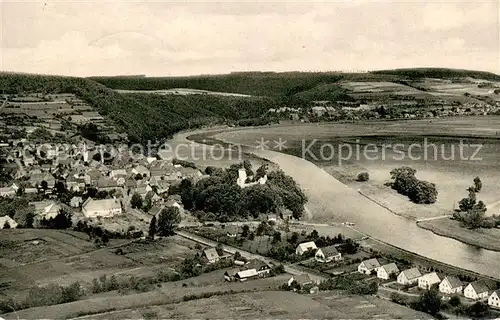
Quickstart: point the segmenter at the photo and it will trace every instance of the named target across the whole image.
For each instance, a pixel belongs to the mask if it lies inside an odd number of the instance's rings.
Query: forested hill
[[[74,93],[93,107],[103,115],[112,119],[121,130],[128,133],[131,141],[162,140],[181,130],[200,127],[206,125],[235,122],[245,119],[257,119],[269,109],[275,106],[274,100],[258,97],[248,98],[215,96],[205,95],[167,95],[163,96],[146,94],[121,94],[97,82],[90,79],[54,76],[29,75],[8,73],[0,73],[0,90],[5,94],[30,93],[40,92],[47,93]]]
[[[392,75],[411,78],[441,78],[445,79],[454,78],[463,78],[467,77],[495,81],[500,81],[500,75],[494,73],[482,71],[478,71],[458,69],[438,68],[407,68],[403,69],[383,70],[374,71],[371,73],[382,75]]]
[[[224,92],[244,94],[255,96],[263,96],[275,98],[291,96],[298,93],[309,90],[321,84],[338,82],[343,77],[338,73],[319,73],[297,72],[276,73],[274,72],[241,72],[221,75],[194,76],[184,77],[153,77],[133,78],[124,76],[114,77],[96,77],[90,78],[110,88],[117,89],[140,90],[162,90],[180,88],[185,88],[205,90],[219,92]]]

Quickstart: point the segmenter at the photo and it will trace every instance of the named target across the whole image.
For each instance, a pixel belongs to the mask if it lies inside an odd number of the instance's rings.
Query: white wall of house
[[[495,291],[488,299],[488,305],[495,308],[500,308],[500,298]]]
[[[412,279],[411,280],[406,277],[405,273],[401,272],[398,276],[397,278],[397,282],[403,285],[413,284],[418,283],[418,278]]]
[[[387,280],[391,277],[390,276],[386,271],[384,268],[378,268],[377,273],[377,278]]]
[[[464,290],[464,295],[465,297],[473,300],[477,300],[485,298],[489,297],[488,296],[488,292],[479,293],[479,294],[475,292],[474,288],[469,284]]]
[[[456,288],[452,288],[447,279],[445,279],[440,283],[439,287],[439,291],[446,294],[462,293],[462,286]]]
[[[121,208],[106,209],[92,210],[88,210],[85,208],[83,208],[82,211],[85,216],[90,218],[94,218],[99,216],[102,217],[110,217],[121,214],[122,212]]]
[[[377,271],[378,268],[369,269],[363,264],[365,263],[360,263],[360,265],[358,267],[358,272],[361,273],[369,275],[373,270]]]

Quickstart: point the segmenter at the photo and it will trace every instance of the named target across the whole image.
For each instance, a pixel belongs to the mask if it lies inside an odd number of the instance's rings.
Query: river
[[[269,160],[279,165],[281,169],[294,178],[304,190],[309,199],[307,206],[313,212],[322,212],[322,216],[331,216],[331,221],[347,221],[354,222],[358,230],[384,242],[420,255],[448,264],[500,279],[500,252],[496,252],[474,247],[452,239],[439,236],[417,226],[414,220],[398,216],[361,195],[355,190],[348,187],[314,164],[301,158],[286,154],[267,150],[260,150],[252,148],[251,152],[258,156]],[[184,133],[175,137],[172,143],[186,143],[186,138],[189,134]]]

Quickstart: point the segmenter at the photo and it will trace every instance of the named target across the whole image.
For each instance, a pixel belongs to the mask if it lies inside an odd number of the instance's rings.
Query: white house
[[[441,282],[439,286],[439,292],[447,294],[462,293],[463,287],[462,283],[458,277],[454,276],[446,276]]]
[[[428,273],[418,278],[418,287],[422,289],[430,289],[432,285],[440,283],[442,279],[439,276],[436,272],[431,272],[433,273]]]
[[[4,188],[0,188],[0,197],[12,197],[16,195],[16,190],[14,188],[10,187],[6,187]]]
[[[382,266],[377,269],[377,278],[387,280],[389,280],[392,274],[397,275],[399,272],[399,270],[395,263],[390,263]]]
[[[488,299],[488,305],[494,308],[500,308],[500,290],[497,290],[493,292]]]
[[[397,282],[404,285],[413,284],[418,282],[418,277],[419,279],[422,275],[418,269],[416,268],[413,268],[402,271],[397,278]]]
[[[96,200],[89,198],[82,204],[82,211],[85,216],[89,218],[98,217],[111,217],[122,213],[122,208],[119,200],[115,199],[108,199]]]
[[[315,260],[321,262],[325,262],[338,261],[342,259],[341,254],[339,253],[334,245],[330,246],[328,246],[323,248],[319,248],[316,252],[315,256]]]
[[[376,272],[381,265],[379,261],[375,258],[367,260],[366,260],[362,262],[358,265],[358,271],[359,273],[368,274],[368,275],[372,273],[374,271]]]
[[[8,216],[4,216],[0,217],[0,229],[9,228],[14,229],[12,228],[17,228],[18,224],[17,222]]]
[[[296,249],[296,254],[299,255],[303,255],[304,253],[317,250],[317,248],[316,244],[312,241],[308,242],[305,242],[298,245]]]
[[[236,274],[235,278],[239,279],[241,281],[245,281],[248,279],[254,278],[259,276],[258,272],[254,269],[249,269],[247,270],[241,271]]]
[[[247,176],[246,171],[244,168],[240,168],[238,171],[237,185],[243,188],[254,185],[259,184],[263,185],[264,184],[267,182],[267,175],[266,175],[263,177],[259,178],[259,180],[254,182],[251,182],[247,183],[246,181],[248,177]]]
[[[220,258],[215,248],[210,248],[205,250],[204,251],[204,255],[208,262],[209,263],[214,263],[218,262]]]
[[[489,293],[489,289],[487,285],[484,282],[480,281],[475,281],[466,286],[464,290],[464,295],[465,297],[473,300],[477,300],[487,298]]]
[[[264,276],[270,274],[271,268],[268,264],[262,261],[257,259],[254,259],[245,264],[245,269],[255,269],[259,275],[260,276]]]

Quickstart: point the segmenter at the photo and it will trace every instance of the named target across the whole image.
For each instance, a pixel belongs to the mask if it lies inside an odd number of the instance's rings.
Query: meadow
[[[111,239],[107,247],[98,247],[89,239],[88,235],[79,232],[44,229],[13,229],[1,231],[0,236],[0,296],[23,298],[33,286],[44,286],[53,283],[66,286],[78,281],[82,287],[87,289],[91,287],[93,279],[105,275],[110,276],[114,274],[118,277],[125,277],[134,276],[139,277],[156,275],[159,270],[168,271],[178,267],[187,256],[198,252],[194,243],[185,239],[176,236],[165,239],[160,239],[151,245],[125,239]],[[122,250],[120,254],[115,253],[118,248]]]

